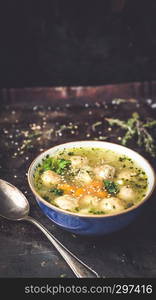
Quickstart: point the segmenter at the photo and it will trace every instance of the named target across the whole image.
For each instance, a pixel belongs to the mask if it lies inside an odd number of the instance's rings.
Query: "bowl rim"
[[[147,159],[140,154],[134,150],[132,149],[116,143],[102,141],[88,140],[78,140],[76,141],[68,142],[61,144],[56,145],[47,149],[43,151],[34,158],[30,165],[28,169],[28,173],[27,177],[29,186],[34,195],[45,205],[54,210],[60,212],[64,214],[82,218],[96,218],[94,219],[101,218],[106,218],[115,217],[126,214],[130,212],[135,210],[141,206],[149,199],[155,188],[156,184],[156,174],[153,167],[152,166]],[[32,185],[30,180],[33,166],[36,161],[40,156],[49,151],[52,149],[58,148],[64,146],[75,143],[82,143],[85,142],[89,142],[87,143],[95,142],[101,144],[110,144],[124,148],[125,150],[127,149],[131,151],[135,154],[135,153],[142,159],[146,161],[146,162],[149,166],[153,175],[154,182],[152,187],[147,196],[142,200],[138,203],[127,209],[122,211],[110,214],[91,215],[87,214],[81,214],[77,212],[73,212],[65,210],[62,209],[50,203],[40,196]]]

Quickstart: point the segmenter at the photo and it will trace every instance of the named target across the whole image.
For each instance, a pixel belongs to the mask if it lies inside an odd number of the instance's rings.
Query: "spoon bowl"
[[[3,217],[8,219],[18,221],[16,220],[21,220],[29,214],[30,207],[28,201],[24,195],[21,191],[11,184],[1,179],[0,180],[0,215]]]
[[[15,221],[27,221],[34,224],[35,225],[42,231],[64,259],[68,265],[72,270],[76,276],[76,277],[80,278],[93,277],[99,277],[99,275],[93,270],[84,263],[71,252],[54,237],[45,227],[36,220],[29,216],[28,216],[30,208],[28,201],[22,192],[14,186],[6,181],[0,179],[0,216],[1,216],[7,219]]]

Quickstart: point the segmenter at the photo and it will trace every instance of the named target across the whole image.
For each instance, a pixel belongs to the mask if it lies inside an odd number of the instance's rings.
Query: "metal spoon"
[[[14,186],[7,182],[1,179],[0,180],[0,216],[1,216],[10,220],[17,221],[27,221],[32,223],[36,225],[46,236],[49,240],[62,256],[74,273],[78,278],[97,277],[99,277],[99,275],[79,259],[64,246],[41,224],[37,221],[28,215],[30,207],[28,201],[22,192]]]

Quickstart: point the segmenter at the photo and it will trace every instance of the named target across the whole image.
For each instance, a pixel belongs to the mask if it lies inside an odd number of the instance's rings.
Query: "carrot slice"
[[[76,187],[70,185],[65,183],[66,184],[61,184],[60,183],[59,188],[63,190],[65,194],[71,194],[75,192],[76,188]]]
[[[82,188],[77,188],[75,192],[75,196],[79,197],[84,195],[87,194],[87,190],[86,189],[81,187]]]
[[[108,195],[107,191],[99,191],[95,192],[95,195],[100,198],[104,198],[108,196]]]
[[[74,196],[79,197],[81,197],[85,195],[89,194],[93,196],[95,196],[99,198],[104,198],[108,196],[108,192],[104,190],[103,189],[103,185],[101,181],[93,181],[89,186],[81,187],[72,186],[72,185],[66,183],[62,184],[59,184],[58,187],[63,190],[65,194],[74,194]]]
[[[103,186],[103,182],[101,181],[91,181],[93,182],[89,185],[94,188],[101,189]]]

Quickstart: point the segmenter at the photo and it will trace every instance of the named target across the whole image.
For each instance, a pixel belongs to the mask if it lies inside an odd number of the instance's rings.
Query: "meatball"
[[[75,177],[75,178],[77,181],[85,184],[85,183],[87,184],[91,182],[92,180],[92,179],[89,173],[90,172],[90,168],[88,167],[81,169]]]
[[[100,200],[95,196],[87,195],[84,196],[84,197],[79,200],[79,203],[81,207],[82,207],[97,206]]]
[[[65,210],[71,210],[71,211],[77,208],[78,206],[78,199],[72,196],[68,195],[62,195],[64,196],[57,197],[55,200],[56,205],[57,205],[61,208]]]
[[[43,184],[48,187],[54,184],[58,184],[60,181],[60,175],[59,175],[54,172],[50,170],[47,170],[46,172],[45,170],[41,177]]]
[[[115,168],[109,165],[104,165],[102,166],[96,167],[94,170],[95,175],[97,179],[101,179],[101,180],[105,179],[105,180],[109,179],[113,179],[113,178],[115,174]]]
[[[120,180],[124,179],[125,180],[132,180],[135,175],[136,177],[136,173],[131,170],[127,169],[124,169],[126,170],[122,170],[118,175],[117,178]]]
[[[125,186],[121,187],[119,194],[118,192],[118,196],[121,200],[122,199],[126,201],[131,201],[135,199],[136,195],[135,191],[130,187],[128,186]]]
[[[123,201],[120,199],[116,197],[108,197],[110,198],[106,198],[102,200],[101,199],[99,206],[101,210],[109,213],[113,212],[120,211],[124,210],[125,206]]]
[[[70,158],[72,168],[73,167],[74,168],[78,168],[83,167],[83,166],[88,164],[88,160],[87,157],[78,156],[74,156]]]

